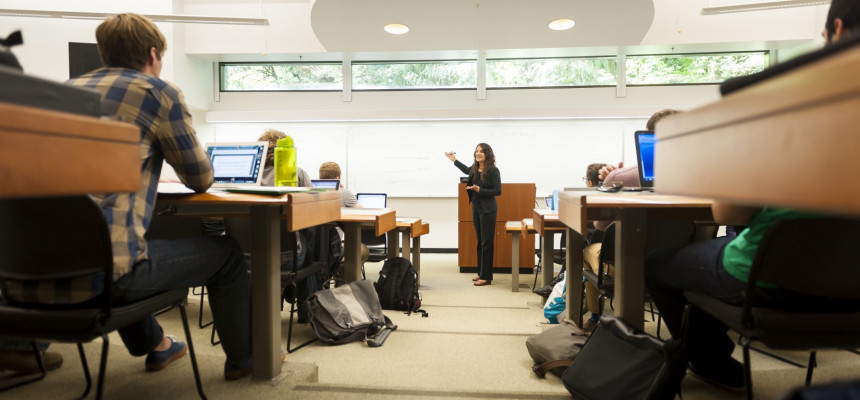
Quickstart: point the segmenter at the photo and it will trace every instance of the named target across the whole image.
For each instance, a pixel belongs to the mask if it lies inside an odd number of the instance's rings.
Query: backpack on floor
[[[420,309],[421,305],[421,301],[418,290],[418,276],[411,263],[408,259],[400,257],[393,257],[387,259],[382,267],[378,281],[374,284],[382,309],[406,311],[408,315],[413,312],[420,313],[426,318],[429,314],[425,311]]]
[[[361,280],[334,288],[317,291],[310,295],[306,303],[310,325],[318,339],[325,344],[334,345],[349,343],[355,341],[365,341],[371,347],[378,347],[382,345],[390,332],[398,328],[383,313],[376,293],[371,283]]]

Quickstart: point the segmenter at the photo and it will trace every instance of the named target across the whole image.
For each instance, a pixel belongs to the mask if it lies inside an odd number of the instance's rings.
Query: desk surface
[[[395,210],[391,209],[368,209],[346,208],[341,208],[341,215],[338,221],[348,223],[373,223],[376,237],[382,235],[396,227],[396,219]]]
[[[293,231],[334,221],[340,219],[340,198],[338,193],[334,191],[293,193],[281,195],[265,195],[223,192],[215,190],[209,192],[197,194],[169,194],[159,193],[158,200],[160,204],[170,204],[199,206],[203,205],[228,206],[268,206],[289,205],[290,213],[286,218],[288,231]],[[228,216],[244,214],[244,212],[227,209],[215,209],[195,214],[203,216],[207,215],[216,216]],[[285,209],[282,214],[286,213]]]
[[[0,176],[3,182],[0,186],[0,197],[48,196],[114,192],[130,192],[140,189],[140,169],[139,130],[134,125],[67,113],[16,105],[0,102]]]
[[[657,124],[657,147],[655,165],[658,177],[656,187],[659,192],[704,197],[752,205],[772,205],[860,216],[860,159],[855,154],[860,145],[860,80],[853,77],[860,68],[860,48],[854,48],[740,90],[708,105],[668,117]]]
[[[710,214],[710,207],[714,201],[702,198],[659,194],[648,192],[629,193],[625,192],[609,194],[595,194],[580,192],[560,192],[559,197],[559,220],[565,225],[582,233],[587,231],[587,222],[597,220],[614,220],[617,216],[607,209],[643,208],[649,209],[649,219],[658,220],[700,220],[704,214]],[[703,209],[701,215],[697,209]]]

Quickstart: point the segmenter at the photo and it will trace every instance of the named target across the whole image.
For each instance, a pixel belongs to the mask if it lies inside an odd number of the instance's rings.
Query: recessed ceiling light
[[[548,26],[550,29],[559,31],[571,29],[575,24],[573,20],[565,18],[561,19],[558,19],[550,22]]]
[[[384,30],[389,33],[398,35],[403,34],[409,32],[409,27],[403,24],[395,23],[391,24],[389,24],[384,27]]]

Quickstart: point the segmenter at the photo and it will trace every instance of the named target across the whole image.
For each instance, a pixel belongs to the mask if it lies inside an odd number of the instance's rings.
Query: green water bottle
[[[297,157],[293,139],[289,136],[278,140],[276,145],[274,157],[275,179],[275,186],[297,186]]]

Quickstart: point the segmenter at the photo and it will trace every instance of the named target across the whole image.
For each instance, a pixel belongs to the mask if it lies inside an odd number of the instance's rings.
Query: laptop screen
[[[656,138],[653,131],[635,131],[635,139],[639,171],[640,183],[641,187],[654,187],[654,157]]]
[[[259,185],[262,179],[262,171],[268,147],[268,142],[236,142],[234,143],[211,143],[206,146],[206,150],[213,168],[214,176],[213,186],[234,185]]]
[[[335,190],[339,189],[339,179],[312,179],[311,181],[314,188],[336,189]]]
[[[356,196],[358,204],[359,204],[364,208],[378,209],[382,208],[386,208],[387,202],[387,194],[383,193],[358,193]]]

